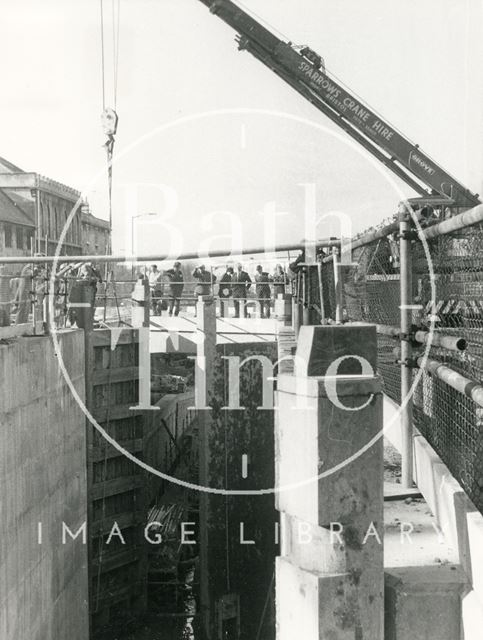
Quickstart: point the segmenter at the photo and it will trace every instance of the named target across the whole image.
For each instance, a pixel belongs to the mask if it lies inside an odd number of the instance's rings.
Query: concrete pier
[[[282,374],[278,380],[276,426],[276,459],[277,507],[281,514],[281,556],[277,560],[276,598],[277,606],[277,640],[289,640],[301,635],[308,640],[327,638],[334,640],[379,640],[383,634],[383,456],[382,438],[376,438],[382,428],[382,397],[380,383],[374,372],[376,368],[376,344],[375,327],[303,326],[300,331],[294,375]]]

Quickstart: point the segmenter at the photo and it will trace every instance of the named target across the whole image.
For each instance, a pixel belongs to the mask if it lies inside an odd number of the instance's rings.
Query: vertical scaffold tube
[[[340,277],[340,268],[338,248],[336,247],[332,247],[333,261],[334,280],[335,302],[335,320],[338,325],[342,322],[342,293]]]
[[[320,307],[320,323],[325,325],[326,317],[325,319],[324,296],[323,279],[322,264],[319,259],[317,263],[317,267],[318,285],[319,289]]]
[[[411,228],[411,221],[409,212],[405,210],[400,215],[400,314],[401,336],[401,420],[402,442],[402,467],[401,482],[404,489],[413,486],[413,422],[412,399],[410,392],[412,384],[412,374],[411,361],[412,349],[409,335],[411,330],[412,310],[412,269],[410,232]]]

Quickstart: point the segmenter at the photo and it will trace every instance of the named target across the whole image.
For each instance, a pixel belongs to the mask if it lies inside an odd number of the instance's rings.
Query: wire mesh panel
[[[475,226],[433,239],[425,247],[420,239],[412,241],[412,296],[414,329],[428,330],[432,319],[436,335],[464,338],[467,345],[466,351],[452,351],[432,345],[428,354],[431,359],[441,362],[476,383],[482,383],[483,376],[483,224]],[[437,452],[479,510],[483,512],[483,409],[472,400],[424,370],[413,396],[415,424]],[[398,237],[391,234],[354,249],[352,259],[355,266],[340,266],[340,277],[342,282],[343,318],[349,321],[362,321],[399,328],[400,322],[400,282]],[[385,394],[400,404],[400,368],[396,363],[394,349],[399,343],[393,338],[380,334],[378,338],[378,369],[383,379]],[[322,265],[326,317],[334,319],[335,294],[332,262]],[[424,345],[414,345],[415,356],[424,351]],[[435,298],[432,302],[432,281],[435,289]],[[430,265],[434,274],[433,281]]]
[[[356,249],[353,253],[353,261],[356,265],[349,267],[341,266],[342,291],[343,295],[344,315],[347,320],[399,326],[399,279],[397,246],[393,237],[381,239]],[[400,402],[400,372],[395,363],[394,349],[396,345],[393,339],[382,336],[378,337],[378,368],[383,380],[385,393],[396,402]]]
[[[353,254],[353,261],[357,266],[348,267],[340,266],[343,285],[343,296],[347,319],[351,321],[360,321],[394,325],[399,325],[399,277],[397,257],[394,242],[386,238],[356,249]]]
[[[483,225],[477,225],[454,233],[436,238],[427,243],[434,273],[435,299],[431,305],[431,280],[428,269],[428,262],[422,243],[416,242],[413,249],[413,289],[415,298],[422,306],[421,323],[428,324],[430,317],[434,320],[436,332],[441,335],[456,336],[465,339],[467,346],[464,352],[449,351],[436,347],[430,349],[429,358],[442,362],[471,380],[481,384],[483,372]],[[421,383],[422,391],[415,398],[415,422],[461,484],[479,510],[483,512],[483,409],[474,402],[435,377],[425,374]]]
[[[416,426],[431,444],[478,509],[483,512],[482,490],[483,486],[483,409],[475,403],[434,376],[425,373],[414,397],[414,409],[413,413]]]

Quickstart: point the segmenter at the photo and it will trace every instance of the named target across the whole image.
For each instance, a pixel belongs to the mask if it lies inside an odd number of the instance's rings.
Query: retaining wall
[[[86,467],[85,418],[72,395],[58,366],[58,361],[50,337],[25,337],[0,341],[0,479],[2,490],[0,502],[0,637],[4,640],[84,640],[88,639],[87,578],[87,545],[82,543],[82,533],[73,541],[66,533],[66,544],[61,543],[63,522],[75,533],[86,521]],[[59,334],[59,343],[68,372],[79,395],[84,397],[84,371],[83,334],[79,330]],[[42,539],[39,545],[38,523],[42,523]]]

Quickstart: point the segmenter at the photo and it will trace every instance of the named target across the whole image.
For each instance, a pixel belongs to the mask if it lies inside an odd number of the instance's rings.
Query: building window
[[[12,246],[12,229],[11,225],[5,223],[4,227],[5,247],[7,248],[11,248]]]
[[[24,234],[23,233],[23,228],[17,225],[16,230],[16,246],[19,250],[24,248],[23,243]]]
[[[26,245],[26,249],[29,251],[33,250],[34,248],[33,244],[34,240],[34,233],[32,229],[26,229],[25,231]]]

